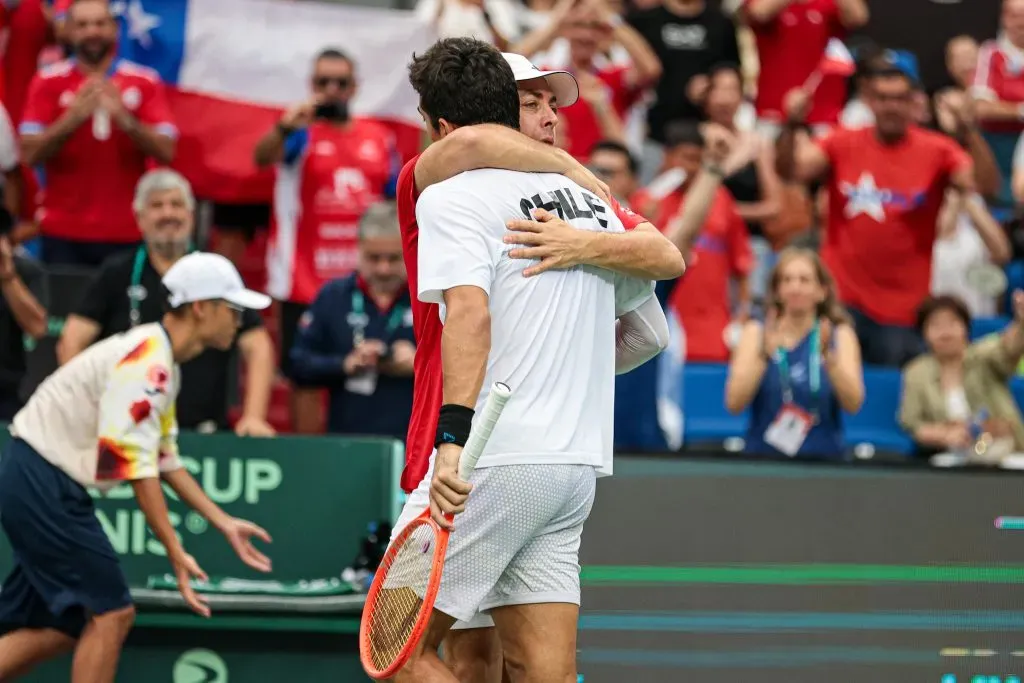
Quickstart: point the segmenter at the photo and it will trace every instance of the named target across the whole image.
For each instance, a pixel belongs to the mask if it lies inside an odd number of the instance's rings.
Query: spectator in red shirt
[[[972,93],[977,101],[976,110],[987,140],[995,155],[1004,179],[1008,179],[1012,176],[1013,154],[1017,139],[1024,130],[1024,71],[1020,68],[1024,60],[1024,0],[1004,0],[1001,19],[1002,33],[997,39],[985,42],[981,47],[973,82]],[[1005,183],[1000,198],[1004,204],[1012,205],[1009,184]]]
[[[137,244],[141,238],[131,208],[136,183],[145,171],[148,159],[167,164],[173,159],[176,135],[162,84],[153,70],[115,58],[117,27],[107,2],[100,0],[78,0],[70,9],[68,22],[75,57],[39,72],[33,80],[20,129],[26,166],[42,166],[44,177],[43,199],[38,215],[43,241],[43,260],[51,264],[97,266],[109,256]]]
[[[727,362],[730,353],[725,336],[732,321],[743,322],[749,319],[751,304],[748,276],[755,265],[747,228],[729,191],[718,184],[698,199],[704,220],[683,220],[697,178],[710,174],[719,182],[724,175],[721,165],[724,155],[717,152],[712,158],[712,144],[707,145],[698,125],[693,122],[675,122],[666,128],[666,169],[681,169],[686,178],[679,187],[652,201],[650,190],[639,192],[636,203],[640,210],[652,216],[652,222],[664,231],[683,253],[688,265],[685,276],[678,282],[669,296],[669,305],[676,314],[685,332],[688,362]],[[735,283],[736,307],[731,306],[730,288]],[[681,221],[691,226],[692,230],[679,230]]]
[[[576,159],[585,160],[594,144],[606,137],[620,138],[622,123],[647,87],[657,82],[662,73],[660,60],[641,35],[608,7],[604,0],[582,6],[565,15],[560,26],[543,28],[524,39],[517,49],[527,56],[535,54],[560,28],[568,38],[570,55],[568,70],[575,75],[580,85],[581,99],[574,105],[562,111],[571,132],[568,150]],[[610,64],[600,67],[596,61],[609,32],[612,39],[626,50],[631,61],[631,66]]]
[[[626,146],[617,141],[603,140],[592,147],[588,164],[591,171],[601,180],[607,184],[614,198],[627,208],[631,206],[631,200],[637,190],[637,177],[639,170],[639,162]]]
[[[254,159],[258,167],[276,165],[277,172],[271,228],[267,255],[268,293],[282,303],[280,319],[280,365],[286,376],[292,376],[290,353],[299,321],[324,284],[353,273],[359,261],[358,223],[366,209],[383,199],[391,197],[400,166],[390,131],[377,122],[352,117],[348,106],[357,88],[354,62],[337,49],[325,49],[315,58],[311,80],[312,98],[289,109],[255,146]],[[301,433],[320,432],[318,392],[301,388],[293,393],[292,419],[295,430]]]
[[[775,135],[783,118],[782,110],[784,97],[792,89],[802,87],[818,67],[830,38],[844,39],[847,32],[865,26],[870,15],[865,0],[745,0],[740,11],[755,35],[760,66],[756,104],[758,116]],[[843,78],[832,76],[823,79],[816,89],[807,123],[835,125],[846,100],[846,84]]]
[[[916,309],[929,293],[937,219],[947,188],[971,193],[975,184],[971,160],[952,138],[913,125],[913,86],[908,75],[891,67],[876,72],[870,80],[869,102],[877,123],[861,130],[838,129],[827,138],[814,143],[802,130],[809,102],[806,93],[797,89],[787,96],[787,125],[779,141],[778,162],[782,176],[810,182],[823,177],[828,193],[829,214],[821,254],[835,277],[841,300],[850,307],[866,363],[896,366],[909,360],[922,350],[920,339],[914,328]]]
[[[6,43],[0,53],[0,78],[3,82],[2,99],[12,120],[16,126],[21,120],[30,83],[37,70],[40,56],[50,37],[50,22],[47,8],[42,0],[21,0],[8,7],[0,2],[0,32],[7,31]]]

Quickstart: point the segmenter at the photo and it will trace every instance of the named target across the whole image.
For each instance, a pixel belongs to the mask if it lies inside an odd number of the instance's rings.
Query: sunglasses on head
[[[352,79],[348,77],[329,77],[323,76],[314,78],[314,84],[320,88],[325,88],[333,83],[340,89],[346,89],[350,87],[352,83]]]

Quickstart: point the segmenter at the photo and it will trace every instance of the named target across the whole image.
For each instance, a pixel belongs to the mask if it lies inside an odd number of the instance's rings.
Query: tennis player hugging
[[[518,84],[512,68],[523,57],[505,56],[480,40],[443,39],[412,61],[409,78],[420,96],[420,110],[435,143],[420,159],[453,142],[470,126],[481,141],[473,150],[507,149],[500,160],[458,157],[472,169],[431,184],[423,183],[417,158],[404,167],[397,189],[411,287],[418,297],[413,318],[417,336],[416,401],[432,413],[434,451],[426,474],[409,499],[366,601],[360,635],[361,660],[370,677],[413,683],[499,683],[504,675],[514,683],[575,683],[581,533],[594,501],[596,476],[611,474],[614,379],[657,355],[668,343],[668,324],[653,294],[652,277],[674,278],[682,272],[682,256],[657,230],[626,230],[622,210],[613,205],[606,188],[564,153],[520,134],[521,96],[551,95],[546,73],[533,69],[533,85]],[[510,225],[521,227],[524,214],[535,217],[532,232],[558,236],[559,244],[588,244],[537,275],[538,259],[508,238]],[[564,100],[578,97],[578,86],[559,76]],[[458,647],[469,639],[484,645],[493,637],[496,666],[486,647]],[[659,259],[670,268],[644,269]]]

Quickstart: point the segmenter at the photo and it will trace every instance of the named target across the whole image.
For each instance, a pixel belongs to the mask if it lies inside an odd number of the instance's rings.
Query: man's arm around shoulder
[[[564,174],[582,186],[606,200],[610,197],[607,187],[569,154],[551,145],[540,143],[513,129],[495,124],[482,124],[458,128],[443,139],[430,145],[420,156],[415,167],[415,183],[417,191],[422,192],[428,187],[466,171],[484,168],[496,168],[523,172]]]

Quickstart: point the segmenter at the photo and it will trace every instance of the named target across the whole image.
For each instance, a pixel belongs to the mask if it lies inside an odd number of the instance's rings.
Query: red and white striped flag
[[[852,76],[856,68],[853,57],[843,42],[835,38],[830,38],[817,70],[824,76],[830,75],[844,77]]]

